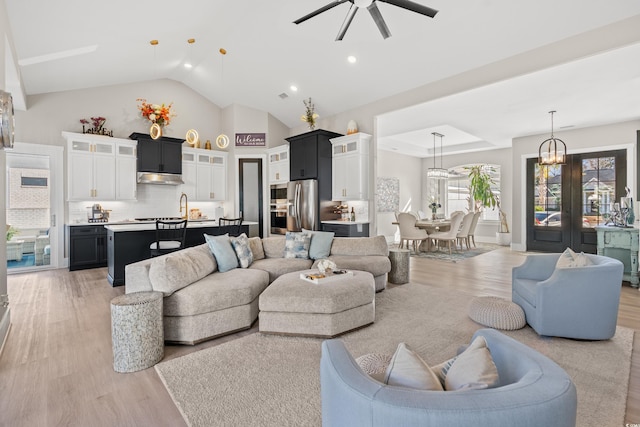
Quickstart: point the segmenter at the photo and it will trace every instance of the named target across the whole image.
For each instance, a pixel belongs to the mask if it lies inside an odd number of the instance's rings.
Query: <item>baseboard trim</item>
[[[10,317],[10,309],[11,308],[7,307],[2,316],[0,320],[0,337],[1,341],[0,350],[0,356],[1,358],[4,348],[5,344],[7,340],[11,326]]]

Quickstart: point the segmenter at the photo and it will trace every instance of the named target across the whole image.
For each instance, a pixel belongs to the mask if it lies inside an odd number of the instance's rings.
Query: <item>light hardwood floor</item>
[[[8,276],[8,287],[11,304],[12,327],[0,361],[0,426],[185,426],[184,422],[153,368],[134,373],[118,374],[112,368],[110,317],[110,299],[124,293],[124,288],[111,288],[106,281],[106,268],[72,272],[58,270]],[[501,249],[456,263],[411,258],[411,283],[420,285],[454,289],[473,295],[492,295],[510,298],[511,268],[523,261],[524,254]],[[640,424],[640,337],[635,334],[626,421]],[[640,330],[640,292],[623,284],[618,325]],[[193,346],[166,346],[165,360],[217,345],[258,331],[255,324],[250,330]]]

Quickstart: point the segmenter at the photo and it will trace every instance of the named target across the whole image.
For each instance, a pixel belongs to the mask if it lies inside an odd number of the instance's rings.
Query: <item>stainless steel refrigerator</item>
[[[320,219],[318,203],[318,184],[317,180],[300,180],[289,182],[287,186],[287,202],[288,206],[287,217],[287,231],[301,231],[302,228],[310,230],[318,230],[320,225]]]

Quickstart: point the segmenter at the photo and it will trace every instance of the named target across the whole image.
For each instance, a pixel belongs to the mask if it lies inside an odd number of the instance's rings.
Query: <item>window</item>
[[[449,168],[449,173],[447,197],[447,217],[450,217],[451,213],[455,211],[462,211],[466,212],[470,210],[471,203],[469,191],[469,185],[468,168],[476,164],[468,164]],[[495,194],[500,196],[500,165],[486,165],[494,182],[492,189]],[[482,211],[481,219],[499,221],[499,210],[489,208]]]

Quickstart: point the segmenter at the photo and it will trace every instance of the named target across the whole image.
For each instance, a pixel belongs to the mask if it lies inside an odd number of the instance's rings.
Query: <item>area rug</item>
[[[189,426],[321,426],[321,417],[319,368],[322,339],[255,334],[155,365],[156,369],[175,403]],[[467,317],[467,307],[473,297],[461,292],[427,287],[422,285],[409,284],[376,294],[376,320],[374,324],[341,337],[355,357],[372,352],[392,354],[400,341],[408,343],[432,366],[453,356],[459,346],[468,342],[474,332],[483,327]],[[565,369],[576,384],[578,399],[578,427],[620,427],[624,422],[633,338],[633,330],[619,326],[614,338],[607,341],[591,342],[539,337],[530,327],[505,333],[550,357]]]
[[[496,244],[484,243],[477,243],[476,247],[472,246],[470,250],[462,249],[458,249],[458,251],[453,250],[449,255],[448,248],[444,247],[436,251],[424,252],[420,251],[416,253],[412,250],[410,255],[413,257],[442,260],[455,263],[475,256],[489,252],[502,247]],[[397,248],[398,244],[390,245],[390,248]]]

